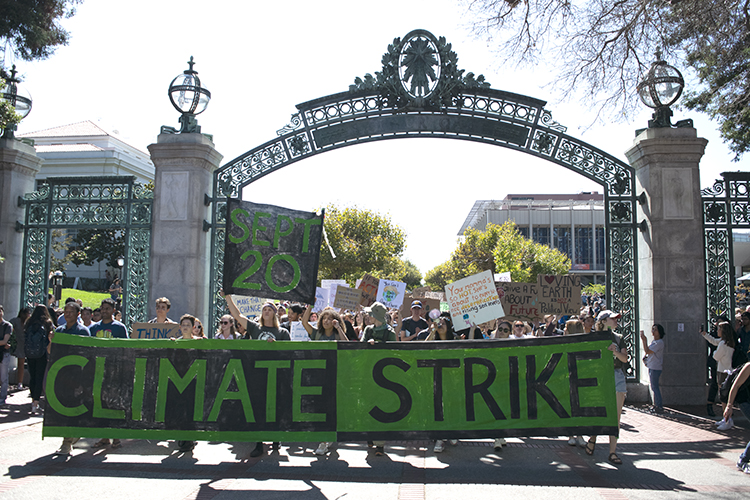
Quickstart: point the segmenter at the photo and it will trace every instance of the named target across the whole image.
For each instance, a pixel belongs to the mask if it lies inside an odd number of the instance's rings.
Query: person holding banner
[[[312,306],[308,305],[302,318],[302,324],[310,337],[311,340],[316,341],[320,340],[325,341],[348,341],[345,331],[344,323],[338,313],[332,307],[326,307],[320,314],[317,324],[317,328],[313,328],[309,321],[310,316],[312,312]]]
[[[223,315],[220,320],[219,327],[216,332],[214,338],[217,339],[233,340],[239,338],[239,335],[236,331],[234,325],[235,321],[231,315]]]
[[[176,322],[171,319],[167,317],[168,312],[171,307],[171,302],[165,297],[161,297],[156,299],[155,303],[156,305],[156,317],[148,321],[148,323],[167,323],[176,324]]]
[[[513,327],[510,321],[504,320],[498,320],[497,326],[491,337],[491,338],[496,339],[506,339],[509,337]]]
[[[617,423],[619,428],[622,410],[627,393],[627,389],[625,373],[625,366],[628,361],[628,351],[622,336],[614,332],[618,325],[618,320],[622,315],[609,310],[603,310],[598,315],[595,327],[597,331],[611,331],[613,343],[607,348],[613,353],[614,363],[615,384],[617,407]],[[614,465],[619,465],[623,462],[616,453],[617,441],[618,437],[613,435],[609,437],[609,452],[608,461]],[[596,442],[596,436],[591,436],[585,447],[586,454],[590,456],[593,455]]]

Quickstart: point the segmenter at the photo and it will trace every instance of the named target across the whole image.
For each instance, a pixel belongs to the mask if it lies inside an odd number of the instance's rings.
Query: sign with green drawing
[[[266,298],[272,298],[310,303],[314,300],[323,224],[323,214],[298,211],[272,205],[257,204],[230,198],[227,202],[227,222],[224,260],[223,289],[225,293]]]
[[[606,348],[612,341],[607,333],[520,340],[366,344],[357,342],[272,342],[245,340],[147,340],[103,339],[64,335],[55,335],[46,384],[47,406],[44,416],[44,436],[94,437],[240,441],[301,441],[306,442],[411,439],[470,438],[549,435],[612,434],[618,433],[612,355]]]

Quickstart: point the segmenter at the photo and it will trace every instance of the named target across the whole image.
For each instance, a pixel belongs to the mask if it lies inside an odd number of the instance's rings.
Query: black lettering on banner
[[[466,415],[466,421],[475,421],[474,395],[478,393],[482,398],[496,420],[507,420],[496,401],[488,390],[496,378],[496,368],[492,362],[484,358],[466,358],[464,367],[465,377],[464,375],[465,393]],[[480,365],[487,368],[487,376],[484,381],[478,384],[474,385],[473,376],[473,366]]]
[[[546,384],[551,377],[557,365],[562,357],[562,353],[557,353],[553,354],[545,367],[540,374],[538,378],[535,376],[536,370],[536,355],[526,355],[526,365],[527,371],[526,376],[528,417],[531,421],[537,419],[537,393],[543,398],[557,415],[561,418],[570,418],[566,411]]]
[[[433,391],[434,417],[435,421],[444,421],[443,399],[442,372],[443,368],[460,368],[460,359],[431,359],[429,360],[418,360],[416,365],[420,368],[429,367],[433,367]]]
[[[521,419],[520,406],[519,370],[519,362],[517,356],[509,356],[509,392],[511,408],[511,419]]]
[[[368,413],[376,420],[383,423],[392,423],[401,420],[407,416],[411,410],[412,404],[412,397],[407,388],[400,384],[387,379],[383,373],[386,366],[394,366],[406,372],[410,369],[410,365],[404,361],[397,358],[383,358],[376,362],[373,368],[373,380],[377,385],[393,392],[398,396],[400,403],[399,408],[393,412],[386,412],[376,406]]]
[[[578,373],[577,360],[592,360],[601,358],[601,351],[597,350],[590,350],[591,351],[568,352],[568,359],[569,380],[570,388],[571,412],[572,417],[607,417],[606,408],[602,406],[592,407],[581,407],[580,403],[579,388],[586,387],[594,387],[598,386],[598,378],[579,378]]]

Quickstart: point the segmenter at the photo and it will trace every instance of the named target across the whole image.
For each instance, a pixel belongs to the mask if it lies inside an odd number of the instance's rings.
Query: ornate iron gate
[[[53,229],[117,229],[123,232],[125,244],[124,263],[122,271],[123,295],[123,322],[128,326],[133,322],[147,320],[148,309],[150,242],[153,193],[152,189],[137,183],[134,176],[113,176],[96,179],[78,177],[47,178],[36,192],[29,193],[19,199],[19,203],[26,206],[25,222],[19,229],[24,231],[24,251],[25,259],[23,264],[21,304],[46,303],[50,265],[51,239]]]
[[[714,186],[701,190],[703,213],[706,289],[707,304],[706,317],[707,325],[718,316],[725,315],[732,321],[736,302],[733,250],[733,229],[750,229],[750,172],[731,172],[721,174],[722,178],[715,181]]]
[[[211,259],[211,298],[209,325],[215,325],[218,313],[226,306],[216,295],[222,283],[226,197],[240,197],[245,186],[276,170],[305,158],[355,144],[400,138],[437,137],[487,143],[522,152],[560,165],[593,180],[603,187],[606,213],[607,285],[609,307],[623,312],[620,331],[624,333],[631,355],[635,355],[638,311],[637,292],[637,240],[635,172],[631,166],[599,149],[565,134],[566,128],[553,120],[543,101],[530,97],[492,89],[482,75],[476,76],[458,69],[457,56],[443,37],[437,38],[425,30],[415,30],[389,45],[381,71],[355,80],[347,91],[300,104],[289,125],[277,131],[277,137],[245,153],[215,171],[213,193],[205,202],[212,206],[212,221],[205,224],[205,230],[212,230]]]

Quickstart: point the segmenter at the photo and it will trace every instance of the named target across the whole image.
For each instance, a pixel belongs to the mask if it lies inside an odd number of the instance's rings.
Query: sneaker
[[[571,446],[576,446],[576,441],[575,437],[571,436],[568,441],[568,445]]]
[[[745,466],[749,463],[747,462],[742,460],[744,459],[740,458],[739,458],[736,464],[736,467],[741,470],[744,470]]]
[[[16,388],[18,391],[22,391],[23,390],[23,386],[22,384],[18,384]]]
[[[98,441],[92,445],[92,448],[102,448],[110,445],[110,440],[107,438],[103,438]]]
[[[328,444],[325,442],[321,442],[318,446],[314,453],[316,454],[314,455],[322,456],[327,454],[328,452]]]
[[[731,418],[727,421],[723,421],[717,426],[717,430],[723,431],[730,430],[733,426],[733,419]]]
[[[576,438],[576,443],[578,447],[584,448],[585,447],[587,443],[586,442],[581,435]]]
[[[39,404],[35,402],[32,402],[31,411],[32,414],[37,414],[35,413],[39,412]]]
[[[177,442],[179,451],[184,453],[189,452],[193,450],[197,442],[193,441],[179,441]]]
[[[450,440],[449,441],[450,445],[455,446],[458,444],[458,440],[456,439],[452,439]]]
[[[497,451],[502,451],[502,447],[506,445],[507,445],[506,440],[503,438],[496,438],[494,441],[494,450]]]
[[[750,462],[746,463],[745,463],[743,468],[741,470],[746,474],[750,474]]]
[[[254,458],[257,457],[261,456],[264,452],[264,446],[262,442],[258,442],[255,448],[251,451],[250,456]]]
[[[444,448],[444,441],[442,440],[437,440],[435,443],[433,452],[434,451],[435,453],[439,453],[443,452]]]
[[[122,447],[122,444],[120,440],[118,439],[113,439],[112,442],[111,448],[114,449],[118,449]]]

